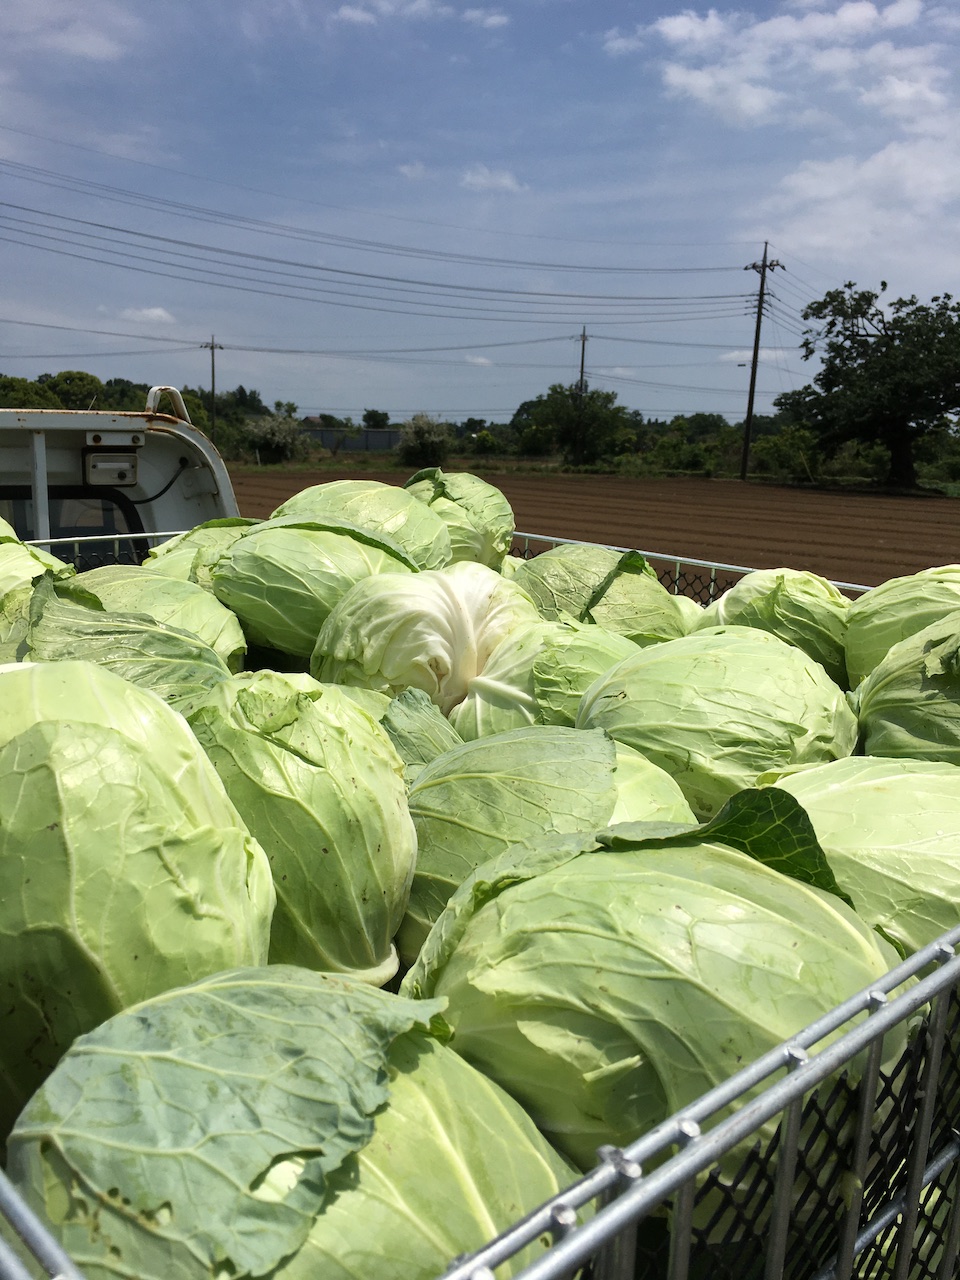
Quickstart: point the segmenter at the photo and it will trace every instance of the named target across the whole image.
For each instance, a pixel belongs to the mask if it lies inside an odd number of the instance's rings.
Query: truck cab
[[[109,562],[139,563],[161,536],[184,530],[209,520],[240,514],[224,462],[208,437],[191,423],[179,390],[159,385],[149,391],[144,412],[0,409],[0,514],[22,539],[43,542],[59,557],[85,569]],[[166,397],[174,412],[159,412],[161,398]]]

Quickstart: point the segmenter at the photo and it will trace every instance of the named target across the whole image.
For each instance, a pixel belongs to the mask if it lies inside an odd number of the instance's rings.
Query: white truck
[[[161,534],[185,530],[209,520],[239,514],[228,471],[213,443],[191,421],[179,390],[158,385],[149,391],[144,412],[46,409],[0,409],[0,514],[24,540],[44,541],[62,559],[74,561],[81,570],[107,562],[139,563]],[[174,412],[160,411],[164,397]]]

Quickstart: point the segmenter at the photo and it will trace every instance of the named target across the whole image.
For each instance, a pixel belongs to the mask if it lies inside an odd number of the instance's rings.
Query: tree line
[[[947,293],[922,304],[914,295],[883,304],[884,283],[875,291],[848,282],[807,307],[802,316],[811,323],[800,342],[802,359],[820,358],[819,370],[809,384],[776,397],[773,414],[754,417],[750,424],[750,474],[801,483],[829,483],[855,479],[901,489],[960,483],[960,305]],[[507,424],[474,417],[451,423],[421,412],[395,425],[386,410],[365,409],[359,423],[327,413],[300,420],[294,402],[276,401],[268,408],[257,391],[239,386],[211,397],[205,389],[184,387],[182,393],[193,423],[213,436],[227,459],[250,458],[262,463],[307,457],[315,447],[306,426],[319,426],[334,455],[362,429],[399,428],[398,462],[415,466],[441,465],[453,458],[552,460],[566,468],[641,474],[739,475],[745,427],[719,413],[699,412],[656,420],[618,403],[617,394],[581,383],[555,385],[519,406]],[[0,407],[141,410],[149,387],[123,379],[100,380],[85,372],[67,371],[30,380],[0,375]]]

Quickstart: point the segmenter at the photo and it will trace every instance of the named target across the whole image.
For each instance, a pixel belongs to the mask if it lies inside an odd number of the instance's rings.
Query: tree
[[[616,404],[617,393],[590,389],[575,382],[569,386],[553,384],[547,394],[521,404],[510,425],[518,432],[519,452],[549,452],[558,447],[569,466],[590,465],[603,458],[632,451],[636,448],[637,415]]]
[[[859,290],[852,281],[828,292],[823,299],[808,305],[802,316],[820,322],[807,330],[801,346],[804,360],[819,354],[823,365],[811,384],[778,397],[774,402],[790,424],[811,429],[829,454],[850,440],[883,444],[889,455],[888,484],[900,488],[916,487],[916,453],[919,442],[934,431],[955,431],[960,410],[960,305],[948,294],[934,296],[929,304],[921,304],[914,294],[882,306],[878,300],[887,287],[882,281],[879,291]]]
[[[442,466],[449,454],[451,443],[450,425],[420,411],[402,423],[397,450],[400,461],[406,465],[422,468]]]
[[[390,424],[389,412],[375,409],[364,409],[362,416],[362,423],[364,428],[381,430],[388,429]]]
[[[46,387],[55,394],[64,408],[74,410],[85,410],[103,407],[104,385],[98,377],[82,371],[62,371],[52,376],[41,375]]]

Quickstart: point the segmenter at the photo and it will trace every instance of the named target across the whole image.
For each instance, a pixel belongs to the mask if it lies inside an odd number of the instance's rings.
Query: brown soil
[[[904,497],[806,491],[725,480],[693,479],[632,479],[604,476],[511,473],[487,475],[513,504],[519,531],[630,547],[683,559],[698,559],[751,567],[791,567],[810,570],[835,580],[870,585],[927,567],[960,561],[960,503],[942,497]],[[357,476],[400,485],[406,477],[398,472],[262,470],[238,467],[232,473],[240,511],[247,516],[265,518],[287,497],[308,485]]]

